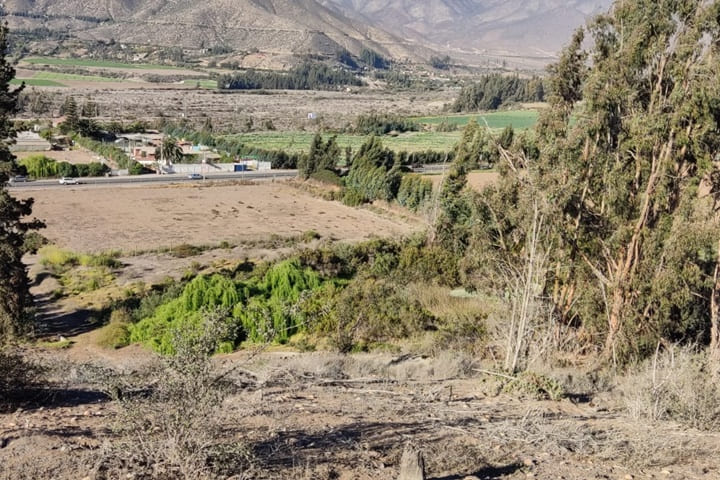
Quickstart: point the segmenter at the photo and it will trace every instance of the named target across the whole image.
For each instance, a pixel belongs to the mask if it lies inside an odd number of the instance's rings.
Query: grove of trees
[[[463,87],[450,109],[454,112],[470,112],[482,110],[495,110],[504,105],[520,102],[541,102],[545,100],[545,88],[543,79],[538,77],[524,78],[515,75],[489,74],[481,77],[472,83]]]

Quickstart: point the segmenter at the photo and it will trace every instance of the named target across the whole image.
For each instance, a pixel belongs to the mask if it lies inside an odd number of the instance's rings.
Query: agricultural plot
[[[460,137],[460,131],[455,132],[409,132],[394,136],[383,136],[382,141],[384,146],[396,152],[404,151],[411,152],[417,152],[430,150],[439,151],[448,151],[452,149]],[[259,132],[231,136],[231,138],[236,139],[249,146],[267,150],[283,150],[290,153],[308,152],[315,133],[303,132]],[[343,150],[349,145],[355,152],[368,139],[367,135],[338,134],[337,139],[338,144]],[[331,134],[327,134],[328,139]]]
[[[125,69],[156,70],[162,69],[167,70],[179,70],[182,68],[173,66],[152,64],[141,64],[117,62],[103,60],[68,58],[30,57],[21,61],[34,65],[66,66],[104,68]]]
[[[533,127],[537,122],[539,114],[538,110],[515,110],[513,111],[505,111],[477,114],[451,115],[420,117],[413,118],[416,122],[427,125],[437,125],[443,122],[460,127],[467,125],[471,120],[475,120],[481,125],[486,125],[493,130],[502,129],[510,125],[516,130],[525,130]]]
[[[10,85],[20,85],[24,82],[26,86],[37,87],[66,87],[67,85],[61,83],[56,81],[47,79],[29,78],[16,78],[10,81]]]

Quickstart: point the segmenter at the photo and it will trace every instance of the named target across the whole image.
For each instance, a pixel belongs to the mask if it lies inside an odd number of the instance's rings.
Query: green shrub
[[[179,258],[183,258],[192,257],[200,254],[204,250],[200,247],[188,244],[181,244],[171,248],[169,253],[173,256]]]
[[[311,179],[324,183],[331,185],[340,186],[344,185],[342,178],[338,174],[331,170],[324,169],[313,173],[310,176]]]
[[[370,344],[411,337],[432,328],[434,319],[417,300],[410,298],[407,293],[394,283],[383,280],[358,278],[335,296],[332,308],[334,312],[323,317],[323,322],[315,325],[318,333],[329,334],[335,347],[342,352],[350,352],[358,344]]]
[[[19,161],[19,164],[25,167],[29,176],[35,178],[48,178],[57,176],[57,164],[55,160],[43,155],[33,155]]]
[[[97,340],[98,345],[106,348],[115,349],[127,346],[130,342],[130,333],[129,328],[131,324],[131,318],[129,313],[125,310],[115,310],[111,313],[110,322],[99,330]]]

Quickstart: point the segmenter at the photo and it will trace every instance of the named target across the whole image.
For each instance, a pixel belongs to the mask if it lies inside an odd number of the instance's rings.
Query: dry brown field
[[[46,151],[24,152],[16,152],[15,154],[19,161],[30,156],[41,155],[55,160],[58,162],[68,162],[72,164],[85,164],[99,161],[97,155],[91,152],[81,148],[76,148],[72,150],[58,151]]]
[[[176,246],[180,244],[216,245],[223,241],[235,244],[250,240],[261,240],[271,235],[294,236],[313,229],[323,237],[347,241],[357,241],[374,236],[401,236],[423,228],[420,221],[390,213],[382,215],[367,209],[357,209],[313,197],[282,182],[235,185],[204,186],[192,185],[101,187],[92,186],[40,189],[23,189],[16,194],[21,197],[35,197],[33,214],[48,224],[42,233],[58,246],[76,251],[93,252],[118,249],[127,252]]]

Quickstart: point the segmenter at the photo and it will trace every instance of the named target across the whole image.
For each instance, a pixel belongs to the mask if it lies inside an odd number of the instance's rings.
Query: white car
[[[76,178],[70,177],[61,177],[59,180],[59,184],[64,185],[75,185],[79,184],[79,182]]]
[[[193,180],[199,180],[204,178],[201,174],[195,173],[190,173],[192,174],[188,174],[187,178]]]

